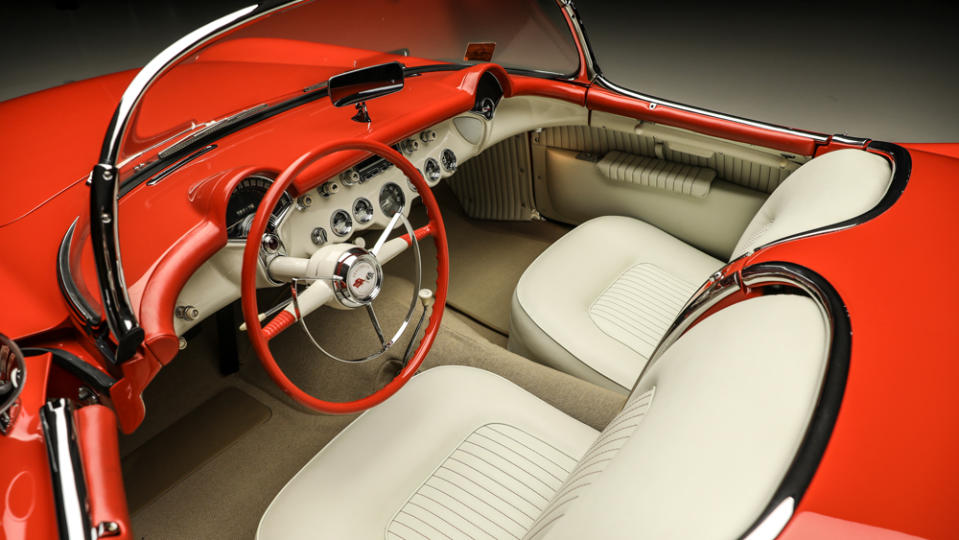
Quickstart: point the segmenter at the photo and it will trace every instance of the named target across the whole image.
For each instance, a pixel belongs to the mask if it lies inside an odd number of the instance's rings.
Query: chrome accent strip
[[[637,381],[642,377],[673,343],[712,308],[735,293],[751,289],[775,288],[781,293],[798,292],[811,298],[820,309],[827,327],[826,367],[818,400],[799,448],[782,481],[767,506],[741,538],[749,540],[775,539],[787,524],[814,476],[830,439],[844,395],[849,369],[852,333],[848,314],[840,295],[824,277],[802,266],[787,262],[768,262],[754,265],[728,275],[721,271],[711,276],[682,311],[660,342]]]
[[[819,144],[829,143],[830,137],[822,134],[775,125],[688,105],[640,93],[623,87],[613,83],[600,74],[596,78],[594,82],[602,87],[627,96],[649,102],[653,106],[662,105],[689,112],[740,124],[781,133],[798,136],[810,139]]]
[[[160,160],[164,160],[189,146],[199,139],[205,136],[240,122],[268,108],[267,103],[263,103],[222,119],[209,122],[205,124],[194,132],[190,133],[171,145],[160,150],[157,155]]]
[[[153,186],[157,184],[165,178],[197,158],[217,148],[218,144],[211,144],[181,159],[159,173],[151,179],[146,182],[146,186]],[[122,197],[124,191],[122,188],[120,195]]]
[[[867,149],[875,150],[883,153],[883,157],[889,160],[892,171],[892,177],[886,192],[876,206],[860,215],[843,221],[787,236],[756,248],[751,252],[756,252],[779,244],[813,236],[839,231],[859,225],[877,217],[893,206],[905,190],[911,175],[911,157],[906,149],[898,145],[879,141],[869,142]],[[742,256],[747,256],[752,253],[748,253]]]
[[[867,138],[850,136],[843,134],[834,134],[831,138],[831,142],[837,142],[843,144],[847,144],[852,146],[865,147],[871,140]]]
[[[779,535],[788,523],[794,513],[796,504],[792,497],[787,497],[757,525],[744,538],[744,540],[773,540]]]
[[[42,427],[48,455],[60,538],[72,540],[90,540],[96,538],[90,519],[86,484],[80,456],[73,416],[73,407],[65,398],[49,400],[40,412]]]

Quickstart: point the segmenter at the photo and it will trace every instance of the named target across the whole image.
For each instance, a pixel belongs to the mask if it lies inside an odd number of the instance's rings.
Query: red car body
[[[57,282],[57,248],[74,219],[88,220],[90,195],[87,180],[116,104],[135,74],[134,70],[74,83],[0,103],[6,186],[0,202],[0,243],[6,253],[0,266],[0,296],[3,300],[0,330],[23,347],[64,349],[116,381],[103,403],[77,409],[78,436],[85,469],[92,523],[116,522],[123,538],[133,538],[120,473],[116,430],[134,431],[147,413],[140,395],[160,369],[175,359],[179,342],[171,321],[177,294],[192,272],[228,241],[222,220],[227,198],[238,181],[256,170],[278,173],[310,147],[310,141],[361,138],[390,144],[471,107],[481,73],[492,72],[508,96],[533,95],[564,100],[584,107],[683,128],[727,139],[811,155],[866,143],[824,136],[817,139],[640,99],[589,81],[585,69],[568,81],[507,72],[496,64],[481,64],[454,71],[426,73],[408,81],[405,90],[376,100],[377,130],[349,120],[352,110],[336,109],[326,99],[304,104],[293,114],[281,114],[218,140],[218,150],[196,160],[155,190],[139,186],[119,200],[123,270],[145,338],[133,358],[116,367],[110,364],[76,325]],[[843,298],[852,326],[850,367],[843,400],[829,443],[803,498],[780,538],[946,538],[959,536],[959,516],[953,508],[959,497],[959,400],[953,386],[959,378],[959,355],[954,341],[959,290],[950,284],[959,266],[959,144],[900,144],[908,178],[892,205],[859,225],[778,244],[751,254],[739,267],[769,261],[793,261],[822,275]],[[26,357],[28,375],[15,424],[0,440],[0,513],[4,538],[56,538],[57,519],[46,446],[38,411],[50,397],[75,397],[82,381],[55,365],[48,353]],[[301,179],[326,178],[363,157],[354,151],[319,160]],[[97,290],[93,260],[84,263],[86,288]],[[227,89],[231,77],[248,77],[248,71],[229,72],[221,73]],[[298,194],[316,185],[304,179],[293,187]],[[197,185],[214,171],[223,171],[216,180]],[[148,216],[163,216],[163,228]],[[93,259],[88,244],[81,257]],[[331,47],[324,55],[334,57],[339,50]]]

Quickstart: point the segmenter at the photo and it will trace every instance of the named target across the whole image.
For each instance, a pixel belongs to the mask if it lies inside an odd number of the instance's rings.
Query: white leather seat
[[[512,299],[509,347],[514,352],[601,385],[624,392],[633,385],[662,336],[691,295],[714,272],[727,264],[640,220],[624,217],[601,217],[583,223],[549,247],[526,270],[517,285]],[[844,149],[814,158],[795,171],[772,193],[748,225],[735,248],[730,260],[784,237],[853,218],[873,208],[884,195],[891,179],[890,165],[883,157],[860,150]]]
[[[263,516],[256,536],[260,540],[319,538],[379,539],[448,538],[724,538],[740,537],[765,509],[797,452],[818,397],[825,363],[826,327],[817,306],[807,298],[793,295],[764,296],[728,307],[688,331],[646,373],[624,408],[600,434],[496,375],[469,367],[438,367],[422,373],[388,401],[362,415],[313,458],[278,494]]]

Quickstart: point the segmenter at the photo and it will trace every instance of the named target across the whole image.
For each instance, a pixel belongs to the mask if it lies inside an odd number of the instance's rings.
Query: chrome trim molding
[[[779,126],[719,112],[688,105],[640,93],[620,86],[606,79],[604,75],[600,74],[596,78],[594,82],[601,87],[637,99],[649,102],[651,107],[662,105],[689,112],[740,124],[781,133],[798,136],[810,139],[819,144],[826,144],[831,140],[829,136],[818,133]]]
[[[86,483],[79,450],[73,416],[73,408],[69,401],[61,398],[51,400],[40,410],[41,422],[48,455],[60,539],[89,540],[97,537],[90,518]]]
[[[875,207],[860,215],[834,224],[827,225],[781,238],[759,247],[743,256],[748,256],[755,252],[790,241],[843,230],[859,225],[877,217],[893,206],[905,190],[911,175],[911,156],[905,148],[895,144],[873,140],[866,148],[880,152],[888,160],[893,171],[889,186],[886,192]]]
[[[825,371],[819,397],[805,434],[794,459],[769,503],[742,537],[749,540],[775,539],[787,524],[813,478],[828,444],[842,402],[849,370],[852,333],[848,314],[839,294],[822,276],[802,266],[787,262],[768,262],[746,267],[739,271],[717,272],[704,284],[681,312],[655,350],[643,371],[644,374],[680,336],[722,301],[747,290],[764,290],[772,294],[803,294],[816,302],[826,322],[828,345]]]

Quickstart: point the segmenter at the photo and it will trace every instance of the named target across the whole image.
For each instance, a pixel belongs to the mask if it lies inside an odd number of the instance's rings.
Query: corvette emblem
[[[354,289],[357,289],[363,285],[366,281],[366,279],[362,278],[357,278],[353,283],[353,285],[352,285]]]

